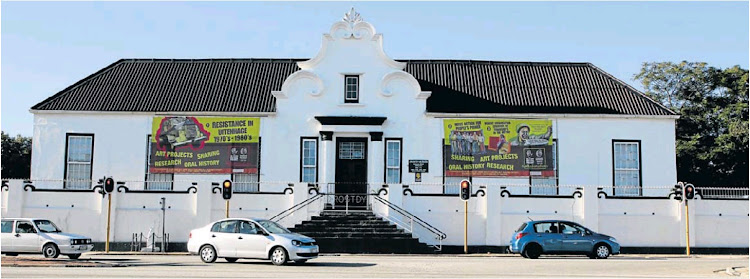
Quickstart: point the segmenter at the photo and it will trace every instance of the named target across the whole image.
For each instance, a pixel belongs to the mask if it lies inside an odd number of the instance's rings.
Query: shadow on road
[[[156,266],[168,266],[177,267],[196,266],[204,266],[201,264],[196,264],[176,263],[139,263],[135,264],[128,264],[129,267],[137,267]]]
[[[364,267],[375,266],[375,263],[352,263],[330,262],[308,262],[304,264],[289,263],[288,266],[299,266],[303,267],[308,266],[313,267],[317,266],[324,267]],[[218,264],[231,264],[229,265],[238,264],[261,265],[274,265],[267,261],[239,261],[235,263],[226,263],[215,262]]]
[[[138,261],[141,259],[130,259],[106,258],[81,258],[78,260],[83,261],[102,261],[119,262]]]
[[[312,263],[307,263],[303,266],[316,266],[337,267],[365,267],[374,266],[377,264],[373,263],[348,263],[328,262],[330,263],[324,262],[310,262]]]

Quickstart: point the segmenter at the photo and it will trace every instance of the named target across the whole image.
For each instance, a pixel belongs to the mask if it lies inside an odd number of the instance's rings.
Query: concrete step
[[[298,233],[317,239],[317,237],[337,237],[348,238],[357,237],[370,238],[374,237],[389,238],[412,238],[411,234],[406,233],[394,232],[341,232],[319,231],[299,231]]]
[[[357,227],[329,227],[324,230],[328,232],[354,232],[365,233],[369,232],[376,233],[404,233],[404,231],[400,229],[390,227],[386,228]],[[320,228],[316,227],[309,226],[307,227],[298,225],[290,229],[296,232],[305,232],[320,231]]]

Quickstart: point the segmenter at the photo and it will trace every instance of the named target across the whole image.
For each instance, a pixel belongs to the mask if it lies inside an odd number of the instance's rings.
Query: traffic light
[[[680,201],[682,201],[683,200],[682,185],[680,184],[677,185],[676,184],[672,190],[672,194],[674,194],[673,199]]]
[[[470,199],[471,193],[471,182],[467,180],[462,180],[460,183],[460,188],[461,186],[460,192],[460,196],[461,200],[466,201],[468,201]]]
[[[684,192],[685,191],[684,195],[686,200],[690,200],[694,198],[695,194],[695,189],[693,185],[691,184],[687,184],[686,183]]]
[[[104,189],[107,193],[111,193],[114,191],[114,187],[115,183],[113,179],[114,178],[109,177],[104,180]]]
[[[225,180],[222,185],[222,193],[223,199],[228,200],[231,198],[232,194],[232,182],[229,180]]]

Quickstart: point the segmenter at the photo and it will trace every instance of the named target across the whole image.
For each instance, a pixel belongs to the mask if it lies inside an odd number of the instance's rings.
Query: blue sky
[[[320,48],[321,35],[353,5],[384,37],[385,50],[392,57],[398,59],[464,59],[518,61],[590,62],[636,87],[641,88],[632,78],[644,61],[703,61],[717,67],[748,66],[748,2],[475,2],[285,2],[277,3],[255,2],[68,2],[1,2],[1,129],[12,134],[32,135],[33,117],[28,111],[30,107],[92,73],[121,58],[312,58]]]

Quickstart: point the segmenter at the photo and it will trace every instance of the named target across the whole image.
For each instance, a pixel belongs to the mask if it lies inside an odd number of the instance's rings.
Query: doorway
[[[348,209],[368,209],[367,188],[367,138],[337,138],[336,142],[335,205],[336,209],[348,207]]]

